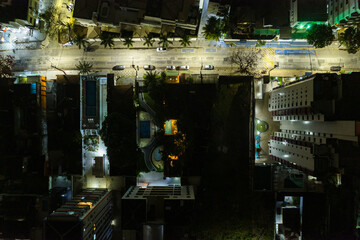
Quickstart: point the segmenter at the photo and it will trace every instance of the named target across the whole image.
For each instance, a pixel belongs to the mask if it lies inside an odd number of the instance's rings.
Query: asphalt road
[[[216,70],[210,73],[228,74],[236,70],[236,66],[231,64],[226,60],[237,47],[213,47],[212,44],[193,44],[200,47],[189,48],[185,51],[179,47],[171,48],[164,52],[158,52],[154,49],[139,48],[129,49],[106,49],[101,46],[95,51],[84,53],[82,49],[80,51],[76,46],[68,48],[57,48],[29,50],[17,50],[15,54],[11,51],[3,51],[2,54],[7,54],[15,56],[16,62],[14,70],[20,72],[40,72],[53,70],[51,64],[66,71],[76,70],[76,65],[80,61],[87,61],[93,64],[94,70],[98,70],[105,73],[110,71],[114,65],[125,65],[128,71],[134,71],[129,67],[133,64],[138,65],[142,70],[142,66],[148,64],[155,65],[157,69],[164,69],[166,65],[189,65],[192,73],[199,73],[202,64],[211,64],[215,66]],[[351,71],[359,70],[360,66],[358,63],[360,61],[359,54],[348,54],[345,50],[340,50],[335,46],[328,47],[323,49],[311,49],[312,54],[306,54],[307,48],[296,48],[303,54],[292,54],[295,48],[290,48],[288,54],[283,54],[282,50],[287,50],[280,45],[281,51],[274,48],[262,47],[263,55],[258,66],[259,69],[270,69],[276,62],[279,66],[278,70],[293,71],[303,70],[306,71],[329,71],[331,66],[340,66],[344,69]],[[140,76],[145,72],[140,70]]]

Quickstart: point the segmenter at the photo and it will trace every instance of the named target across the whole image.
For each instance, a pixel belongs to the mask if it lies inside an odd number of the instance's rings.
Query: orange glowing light
[[[169,158],[173,160],[178,160],[178,156],[170,155],[168,155]]]

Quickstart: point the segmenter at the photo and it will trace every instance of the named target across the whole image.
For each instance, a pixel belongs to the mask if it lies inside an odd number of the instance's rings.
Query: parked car
[[[330,69],[332,71],[340,71],[341,70],[341,66],[331,66]]]
[[[166,70],[175,70],[176,68],[176,67],[172,65],[168,65],[167,67],[166,65]]]
[[[69,42],[63,44],[62,46],[64,47],[68,47],[73,45],[73,41],[69,41]]]
[[[204,65],[203,69],[206,70],[214,70],[214,66],[212,65]]]
[[[157,52],[164,52],[168,50],[166,48],[158,47],[157,50]]]
[[[146,65],[142,68],[144,68],[144,70],[155,70],[155,66],[153,65]]]
[[[94,52],[95,50],[95,48],[93,47],[85,47],[84,50],[84,52]]]
[[[182,65],[184,66],[179,66],[178,65],[177,70],[188,70],[191,68],[187,65]]]
[[[125,66],[123,65],[117,65],[113,67],[112,70],[116,70],[114,71],[120,70],[124,70],[125,68]]]

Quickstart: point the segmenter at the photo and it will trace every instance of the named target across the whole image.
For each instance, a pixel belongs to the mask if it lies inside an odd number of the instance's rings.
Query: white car
[[[178,65],[177,70],[188,70],[191,68],[187,65],[182,65],[184,66],[179,66]]]
[[[157,52],[164,52],[168,50],[166,48],[158,47],[157,50]]]
[[[73,42],[71,41],[68,42],[62,45],[64,47],[68,47],[73,45]]]
[[[214,66],[212,65],[204,65],[204,68],[202,69],[207,70],[214,70]]]
[[[166,70],[175,70],[176,68],[176,67],[172,65],[168,65],[167,67],[166,65]]]
[[[143,69],[144,67],[144,70],[155,70],[155,66],[153,65],[144,65]]]

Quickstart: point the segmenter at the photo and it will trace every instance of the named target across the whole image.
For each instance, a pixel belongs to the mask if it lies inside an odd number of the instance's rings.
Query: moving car
[[[340,71],[341,70],[341,66],[331,66],[330,69],[332,71]]]
[[[117,65],[113,67],[112,70],[124,70],[125,68],[125,66],[123,65]]]
[[[168,65],[167,67],[166,65],[166,70],[175,70],[176,68],[176,67],[172,65]]]
[[[143,69],[144,67],[144,70],[155,70],[155,66],[153,65],[144,65]]]
[[[188,70],[191,68],[187,65],[182,65],[184,66],[179,66],[178,65],[177,70]]]
[[[157,50],[157,52],[164,52],[168,50],[166,48],[158,47]]]
[[[202,69],[207,70],[214,70],[214,66],[212,65],[204,65],[204,68]]]

